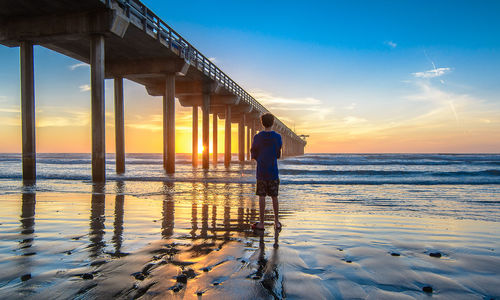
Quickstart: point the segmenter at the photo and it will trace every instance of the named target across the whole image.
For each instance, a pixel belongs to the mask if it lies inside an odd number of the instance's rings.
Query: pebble
[[[93,262],[89,265],[92,266],[97,266],[107,263],[107,261],[105,260],[97,260]]]
[[[214,282],[213,285],[215,286],[217,286],[221,283],[217,282]]]
[[[142,270],[142,273],[146,275],[148,275],[151,268],[152,268],[157,264],[153,263],[151,263],[147,264]]]
[[[81,276],[83,278],[81,279],[89,280],[94,278],[93,274],[89,273],[86,273]]]
[[[32,278],[31,274],[27,273],[29,274],[22,275],[20,278],[22,282],[23,280],[23,282],[28,280]]]
[[[137,280],[141,280],[141,281],[145,279],[145,275],[141,272],[136,272],[130,275],[132,275]]]
[[[197,276],[195,275],[197,275],[193,269],[187,269],[182,272],[182,273],[188,277],[189,278],[193,278]]]
[[[174,288],[173,286],[173,291],[175,292],[179,292],[180,291],[180,287],[179,286],[175,286]]]
[[[188,277],[184,274],[181,274],[176,277],[177,282],[184,283],[184,284],[188,282],[187,281]]]
[[[209,267],[205,267],[201,269],[203,272],[209,272],[210,270],[210,268]]]
[[[203,294],[203,292],[202,291],[198,291],[196,294],[198,295],[196,296],[202,296]]]
[[[439,258],[443,255],[439,252],[432,252],[428,254],[430,255],[428,256]]]
[[[346,260],[346,263],[352,263],[352,260]]]
[[[433,288],[430,286],[424,286],[422,289],[423,291],[427,293],[431,293],[433,292]]]
[[[400,256],[400,254],[395,252],[393,252],[392,251],[391,256]]]

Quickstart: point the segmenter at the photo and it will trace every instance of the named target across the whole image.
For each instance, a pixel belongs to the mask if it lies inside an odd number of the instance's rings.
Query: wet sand
[[[271,209],[266,212],[266,230],[262,233],[254,233],[249,227],[258,217],[258,201],[250,184],[179,183],[117,183],[101,187],[86,187],[75,192],[26,191],[2,196],[0,220],[0,299],[57,299],[152,299],[175,298],[183,299],[428,299],[495,299],[500,297],[500,233],[498,203],[492,201],[488,209],[469,202],[459,205],[447,199],[455,193],[478,201],[495,197],[498,188],[462,191],[455,187],[421,187],[415,192],[411,186],[372,187],[368,186],[326,186],[290,187],[281,190],[280,200],[283,231],[277,232],[273,229]],[[412,193],[418,193],[418,199],[411,197]]]

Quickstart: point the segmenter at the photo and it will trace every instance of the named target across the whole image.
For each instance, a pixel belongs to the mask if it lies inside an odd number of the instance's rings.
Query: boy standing
[[[261,122],[265,129],[254,136],[251,148],[251,157],[257,161],[257,168],[256,175],[257,179],[256,194],[259,198],[260,221],[252,226],[255,229],[264,229],[264,223],[265,201],[266,195],[272,198],[274,214],[275,229],[280,230],[281,224],[278,219],[278,200],[279,178],[277,159],[281,157],[282,140],[281,135],[272,130],[274,119],[274,115],[267,113],[261,116]]]

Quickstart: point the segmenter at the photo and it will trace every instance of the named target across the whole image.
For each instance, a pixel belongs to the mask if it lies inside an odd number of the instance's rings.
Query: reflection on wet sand
[[[174,194],[174,182],[164,182],[163,185],[163,190],[164,196],[162,208],[162,227],[161,234],[163,239],[168,239],[173,235],[174,229],[174,221],[175,207],[173,194]]]
[[[120,181],[117,184],[115,200],[115,208],[114,215],[115,217],[113,225],[114,230],[113,233],[112,242],[114,246],[114,253],[110,254],[114,257],[119,257],[127,254],[121,252],[122,245],[123,241],[123,232],[124,212],[124,208],[125,196],[123,195],[124,189],[124,183]]]
[[[93,185],[90,196],[72,195],[67,202],[58,198],[56,205],[48,204],[49,210],[40,210],[37,215],[44,223],[39,231],[41,235],[52,234],[49,241],[39,240],[35,251],[33,247],[35,228],[35,193],[22,193],[20,239],[16,239],[21,255],[14,276],[28,282],[31,293],[50,298],[59,295],[65,298],[83,297],[135,298],[143,296],[193,295],[202,293],[205,297],[234,296],[241,295],[242,291],[221,290],[222,285],[241,280],[261,290],[274,291],[275,274],[277,253],[273,252],[268,262],[275,265],[259,266],[258,261],[253,258],[257,253],[264,258],[265,252],[264,241],[265,235],[258,236],[250,230],[252,221],[256,220],[257,214],[253,190],[248,185],[223,183],[185,183],[163,182],[159,199],[138,198],[124,194],[127,189],[125,181],[117,181],[114,186]],[[15,285],[0,286],[0,296],[17,297],[22,290]],[[73,227],[64,235],[43,232],[49,228],[62,231],[66,225]],[[50,270],[42,277],[38,276],[37,260],[44,260],[44,270]],[[147,231],[153,233],[158,214],[161,220],[161,230],[159,234],[147,235]],[[257,280],[250,278],[260,267],[265,275]],[[258,295],[261,291],[250,295]]]
[[[102,254],[103,249],[106,245],[104,240],[105,228],[105,189],[103,185],[97,184],[93,186],[91,202],[90,224],[89,241],[90,241],[89,250],[91,254],[90,257],[97,257]]]
[[[19,243],[19,249],[21,249],[22,257],[19,261],[19,266],[23,274],[20,274],[21,281],[25,281],[31,279],[31,274],[33,267],[34,262],[33,261],[32,256],[36,255],[35,251],[32,247],[34,241],[35,229],[35,216],[36,194],[30,192],[26,192],[22,194],[22,210],[20,218],[21,226],[21,239]]]

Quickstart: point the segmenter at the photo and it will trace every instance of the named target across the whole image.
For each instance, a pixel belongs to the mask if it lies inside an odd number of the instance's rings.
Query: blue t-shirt
[[[254,136],[253,142],[251,148],[251,157],[257,161],[257,169],[256,176],[258,180],[275,180],[279,179],[277,159],[280,158],[282,143],[281,135],[273,131],[262,131]]]

